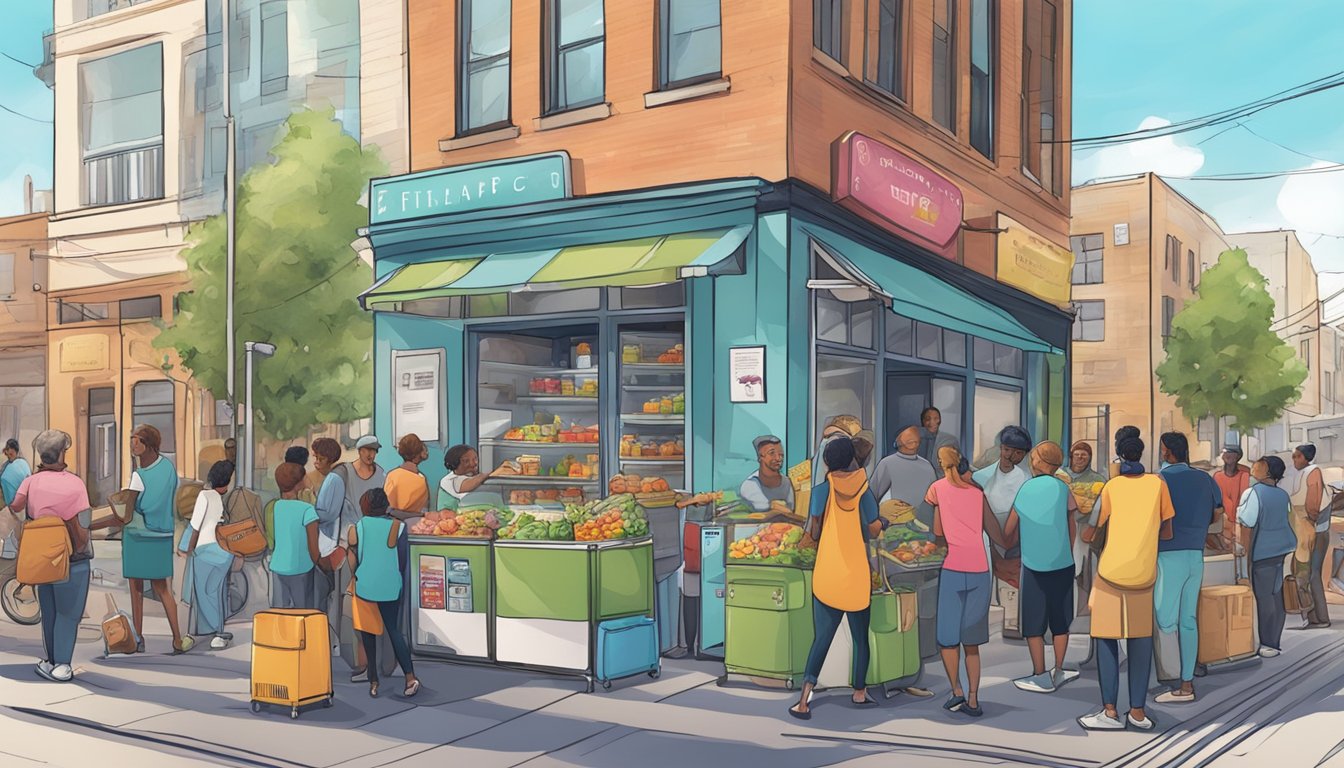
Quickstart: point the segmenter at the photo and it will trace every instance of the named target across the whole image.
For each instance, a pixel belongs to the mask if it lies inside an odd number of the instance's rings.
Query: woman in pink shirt
[[[935,509],[933,531],[937,541],[949,548],[939,577],[936,637],[953,694],[943,707],[951,712],[961,711],[975,718],[983,714],[978,702],[981,664],[978,647],[988,641],[988,616],[992,584],[984,537],[986,532],[995,543],[1006,549],[1014,544],[1006,538],[981,489],[966,478],[962,468],[964,461],[956,447],[942,446],[937,453],[944,475],[930,487],[925,500]],[[968,690],[963,692],[960,677],[959,647],[965,649]]]
[[[83,616],[90,582],[90,566],[93,555],[90,531],[107,525],[93,526],[91,507],[84,482],[66,469],[65,455],[71,445],[70,435],[58,430],[46,430],[34,439],[34,454],[41,460],[37,472],[23,480],[10,506],[13,511],[34,520],[46,517],[56,517],[65,521],[72,543],[68,580],[59,583],[39,585],[37,589],[40,608],[45,657],[36,667],[37,675],[54,682],[69,682],[73,677],[71,662],[79,624]]]

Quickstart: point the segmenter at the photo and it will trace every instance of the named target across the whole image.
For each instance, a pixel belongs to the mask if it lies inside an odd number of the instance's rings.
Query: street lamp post
[[[253,477],[255,467],[254,452],[253,366],[254,354],[269,357],[273,356],[276,350],[275,345],[269,343],[248,341],[244,343],[246,359],[246,414],[245,427],[246,431],[245,444],[245,474],[244,479],[245,487],[250,490],[254,490]]]
[[[231,437],[237,439],[237,404],[235,384],[236,373],[235,304],[235,267],[236,181],[235,177],[236,155],[236,143],[234,119],[232,108],[230,55],[231,17],[231,0],[221,0],[222,64],[221,69],[223,114],[226,125],[225,211],[226,219],[226,385],[230,416]]]

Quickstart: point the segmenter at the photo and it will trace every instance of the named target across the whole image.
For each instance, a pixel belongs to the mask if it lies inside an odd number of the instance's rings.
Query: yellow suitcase
[[[254,619],[251,667],[251,706],[253,712],[259,712],[264,704],[290,707],[291,719],[297,719],[301,707],[321,701],[326,708],[332,706],[333,699],[331,651],[327,618],[323,613],[309,610],[271,609],[256,613]]]

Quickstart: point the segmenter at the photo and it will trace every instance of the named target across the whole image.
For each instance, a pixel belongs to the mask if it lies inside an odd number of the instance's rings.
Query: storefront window
[[[962,381],[934,378],[931,383],[931,405],[939,409],[942,421],[940,431],[962,438],[962,415],[964,408],[964,385]]]
[[[660,285],[637,287],[611,288],[608,293],[609,308],[613,310],[632,310],[684,306],[685,302],[684,282],[678,281]]]
[[[1005,345],[997,344],[977,337],[974,341],[974,366],[976,371],[1018,378],[1023,377],[1023,358],[1021,350]]]
[[[974,399],[974,453],[973,466],[980,468],[988,465],[997,459],[997,436],[1004,427],[1019,424],[1021,417],[1021,391],[1011,390],[981,385],[976,387]]]
[[[870,349],[874,348],[874,327],[876,322],[875,309],[873,305],[869,303],[850,305],[850,346],[860,347]]]
[[[847,323],[848,315],[845,303],[823,294],[817,296],[816,323],[818,340],[841,344],[848,344],[848,334]]]
[[[824,354],[817,357],[816,407],[815,412],[817,421],[814,434],[819,437],[826,423],[832,418],[839,415],[857,416],[866,427],[871,427],[875,421],[875,362]]]
[[[886,348],[889,353],[904,356],[912,356],[914,329],[914,322],[908,318],[897,315],[888,315],[886,319]]]
[[[570,290],[548,290],[529,292],[508,293],[509,315],[546,314],[598,310],[601,299],[601,288],[585,288]]]
[[[941,329],[937,327],[918,322],[916,326],[916,334],[917,356],[923,359],[935,361],[941,361],[942,353]]]

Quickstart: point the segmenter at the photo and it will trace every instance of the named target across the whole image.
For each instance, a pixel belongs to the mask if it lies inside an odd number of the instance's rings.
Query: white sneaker
[[[1108,731],[1113,731],[1124,730],[1125,726],[1124,722],[1118,717],[1112,717],[1106,714],[1104,709],[1093,714],[1078,718],[1077,721],[1085,730]]]
[[[50,661],[42,660],[35,668],[36,673],[41,677],[48,680],[52,680],[52,672],[55,666]]]
[[[1056,685],[1052,674],[1046,672],[1038,675],[1034,675],[1014,680],[1014,685],[1020,690],[1028,692],[1041,693],[1053,693],[1056,689]]]
[[[1272,647],[1264,646],[1259,649],[1258,654],[1261,658],[1274,658],[1280,655],[1281,651]]]
[[[61,664],[54,667],[51,673],[51,678],[58,682],[68,682],[73,679],[73,671],[70,665],[66,664]]]
[[[222,650],[228,647],[230,641],[226,638],[221,636],[215,636],[210,643],[210,648],[213,650]]]
[[[1081,674],[1080,670],[1073,669],[1059,668],[1054,671],[1054,685],[1056,689],[1079,678]]]
[[[1136,720],[1131,714],[1126,717],[1128,724],[1133,727],[1145,731],[1151,731],[1155,726],[1153,720],[1145,715],[1143,720]]]

